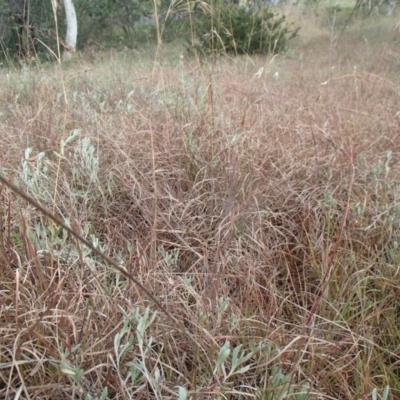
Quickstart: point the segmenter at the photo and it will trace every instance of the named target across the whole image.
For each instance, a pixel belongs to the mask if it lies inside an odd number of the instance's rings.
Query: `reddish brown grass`
[[[53,194],[56,189],[55,213],[88,238],[96,237],[103,249],[147,287],[187,331],[179,333],[161,312],[146,332],[147,349],[144,357],[135,338],[118,366],[113,363],[115,337],[132,311],[153,306],[143,292],[72,238],[57,231],[50,221],[3,186],[1,190],[0,359],[0,398],[57,399],[94,397],[108,386],[108,398],[177,398],[177,386],[185,387],[193,398],[283,398],[271,389],[272,366],[290,378],[293,388],[309,382],[309,399],[368,399],[373,388],[391,385],[393,399],[397,397],[399,363],[397,318],[400,304],[397,243],[399,239],[399,121],[398,48],[390,42],[367,53],[368,45],[356,38],[335,49],[329,65],[329,39],[310,48],[299,45],[291,57],[221,60],[212,68],[188,58],[153,68],[133,55],[117,55],[92,64],[83,60],[64,70],[68,105],[63,100],[59,73],[53,67],[1,71],[0,157],[4,174],[28,190],[20,179],[25,148],[33,149],[27,164],[34,171],[40,152],[45,152],[41,190],[29,192],[51,210]],[[250,352],[251,346],[269,346],[254,352],[249,370],[225,380],[220,370],[213,374],[219,350],[226,340]],[[93,177],[76,151],[79,138],[89,138],[99,159],[99,172]],[[56,166],[64,127],[67,135],[76,128],[81,136],[66,145],[60,171]],[[128,378],[132,360],[143,360],[146,372],[136,384]],[[83,370],[85,376],[76,384],[64,363]],[[128,325],[126,336],[136,337],[136,324]],[[221,312],[221,299],[229,299],[226,312]]]

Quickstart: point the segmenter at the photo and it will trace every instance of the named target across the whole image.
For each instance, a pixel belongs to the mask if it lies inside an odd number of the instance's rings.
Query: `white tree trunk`
[[[386,14],[387,16],[391,16],[393,13],[396,6],[396,0],[387,0],[386,9]]]
[[[64,50],[63,57],[64,60],[71,58],[74,53],[75,53],[76,47],[78,30],[77,19],[74,5],[72,0],[63,0],[65,9],[67,29],[65,41],[66,47]]]

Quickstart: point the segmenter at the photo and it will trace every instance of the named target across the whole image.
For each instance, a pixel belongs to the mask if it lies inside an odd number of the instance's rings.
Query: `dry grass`
[[[95,62],[81,60],[63,70],[68,103],[64,103],[59,72],[53,67],[0,71],[0,153],[3,173],[115,260],[147,287],[184,329],[179,329],[131,282],[3,185],[1,189],[0,350],[0,397],[34,399],[91,399],[102,394],[109,399],[241,399],[369,399],[373,389],[391,385],[390,398],[399,398],[400,374],[398,315],[400,311],[400,204],[398,45],[391,44],[393,32],[383,47],[348,37],[329,57],[329,33],[305,47],[301,43],[290,57],[223,60],[212,66],[189,59],[166,62],[160,68],[133,54],[104,55]],[[235,370],[235,356],[246,356]]]

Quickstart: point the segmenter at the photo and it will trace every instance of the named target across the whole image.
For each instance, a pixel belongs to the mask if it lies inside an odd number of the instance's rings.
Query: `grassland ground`
[[[0,187],[1,236],[0,291],[0,397],[34,399],[246,399],[366,399],[390,386],[389,398],[400,398],[400,314],[400,171],[399,32],[386,24],[348,29],[336,48],[327,30],[300,37],[286,56],[222,58],[212,63],[182,55],[153,61],[139,52],[98,53],[93,61],[83,56],[61,70],[56,66],[31,66],[0,71],[0,156],[2,173],[122,266],[150,291],[177,322],[178,328],[138,287],[4,185]]]

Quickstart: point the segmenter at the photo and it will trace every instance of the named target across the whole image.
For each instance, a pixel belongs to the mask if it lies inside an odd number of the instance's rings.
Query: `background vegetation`
[[[79,30],[79,45],[81,49],[91,47],[97,50],[108,48],[134,48],[152,43],[157,44],[160,40],[173,41],[183,37],[187,38],[187,46],[201,53],[224,52],[239,54],[254,54],[277,53],[286,49],[288,41],[296,35],[297,29],[286,25],[284,16],[279,17],[268,8],[239,5],[227,0],[219,0],[215,2],[203,2],[185,1],[171,2],[163,1],[156,5],[147,0],[94,1],[86,0],[75,0],[75,5]],[[59,21],[59,37],[63,37],[64,27],[64,11],[62,6],[57,7],[55,16],[50,1],[31,3],[24,0],[0,0],[0,19],[3,23],[0,33],[1,54],[3,59],[35,60],[37,58],[53,59],[58,50],[56,17]]]
[[[393,19],[356,17],[341,35],[348,14],[318,6],[318,16],[301,8],[286,18],[302,28],[285,53],[276,55],[199,58],[187,52],[185,40],[134,49],[125,46],[102,50],[89,48],[67,65],[47,63],[40,59],[6,64],[0,71],[0,173],[94,245],[93,251],[3,184],[0,188],[0,397],[8,399],[299,399],[399,399],[400,223],[398,76],[400,58],[396,15]],[[160,310],[145,292],[98,254],[100,250],[141,283],[161,304]]]

